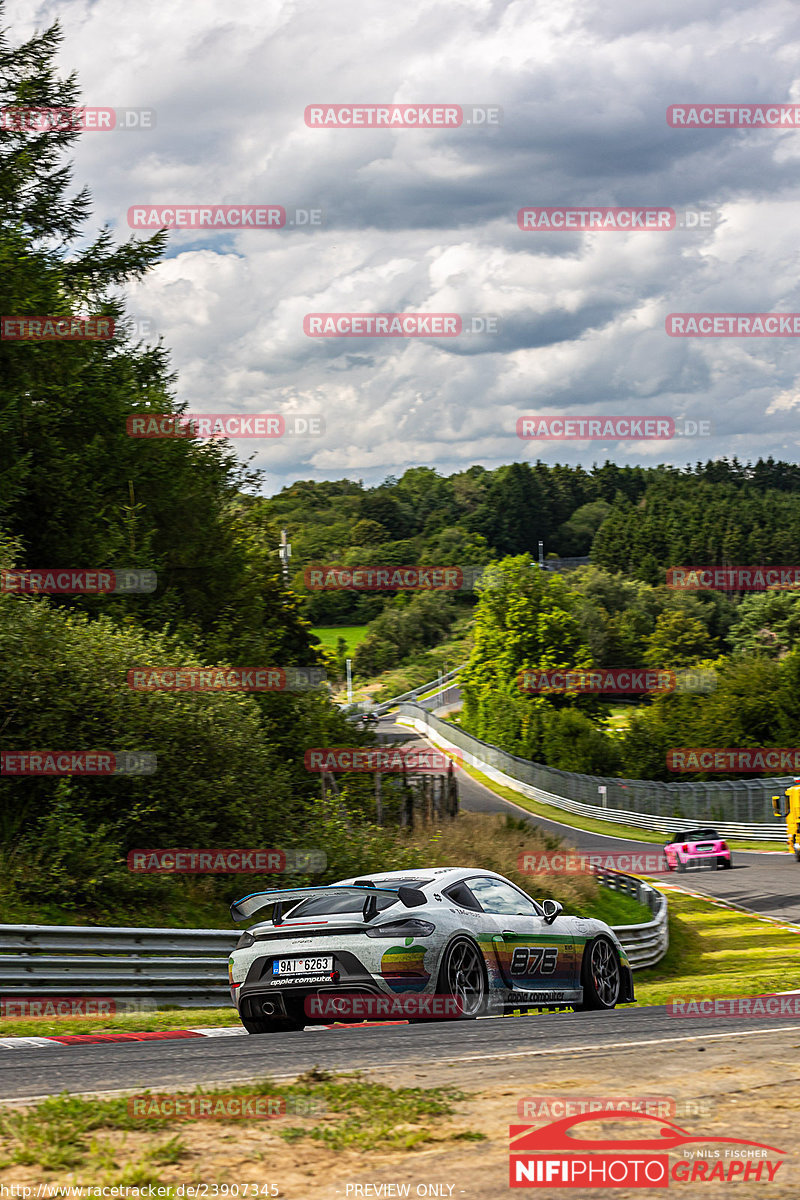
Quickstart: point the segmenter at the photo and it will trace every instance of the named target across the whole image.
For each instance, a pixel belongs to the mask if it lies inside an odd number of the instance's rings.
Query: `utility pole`
[[[351,671],[352,661],[349,657],[346,661],[347,700],[348,705],[351,705],[353,701],[352,696],[352,669]]]
[[[291,556],[291,546],[287,541],[287,531],[285,528],[281,530],[281,542],[278,553],[282,565],[284,580],[288,586],[289,581],[289,559]]]

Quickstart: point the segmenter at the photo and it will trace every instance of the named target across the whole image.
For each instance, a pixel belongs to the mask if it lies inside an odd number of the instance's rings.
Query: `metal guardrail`
[[[408,700],[414,700],[422,694],[438,684],[443,686],[456,677],[467,663],[464,663],[443,675],[439,679],[427,682],[407,692],[382,702],[370,710],[381,716],[399,703]],[[426,703],[436,697],[432,696],[420,703]]]
[[[600,871],[596,873],[601,885],[632,896],[651,910],[653,918],[650,922],[612,927],[629,956],[632,969],[636,970],[654,965],[663,959],[669,947],[668,916],[668,905],[666,896],[641,880],[620,873]]]
[[[182,1007],[214,1007],[226,1004],[230,998],[227,976],[227,958],[240,936],[240,931],[28,925],[0,925],[0,992],[5,999],[31,997],[104,997],[119,1002],[145,999],[154,1004],[172,1004]]]
[[[221,1007],[230,1003],[226,960],[242,933],[238,930],[204,930],[28,925],[0,925],[0,995],[5,999],[87,997],[113,999],[119,1007],[136,1008],[169,1004],[179,1007]],[[628,952],[634,969],[654,964],[665,954],[668,943],[666,898],[634,878],[611,872],[598,873],[601,884],[634,896],[654,910],[654,921],[639,925],[613,927]]]
[[[743,780],[680,783],[593,776],[569,772],[521,758],[484,741],[413,702],[403,702],[397,715],[406,717],[415,728],[436,744],[456,750],[467,764],[532,799],[583,816],[666,833],[679,832],[692,826],[711,825],[724,837],[763,841],[785,841],[785,832],[772,813],[771,796],[790,786],[793,777],[771,777]],[[600,786],[606,788],[603,805],[596,803]]]

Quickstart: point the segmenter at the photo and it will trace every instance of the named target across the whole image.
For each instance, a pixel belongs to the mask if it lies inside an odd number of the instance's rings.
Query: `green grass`
[[[315,627],[310,632],[319,639],[322,646],[335,652],[339,637],[344,638],[347,644],[347,651],[350,656],[359,644],[365,639],[367,631],[367,625],[351,626]]]
[[[104,1017],[29,1017],[25,1018],[7,1017],[0,1018],[0,1037],[37,1036],[57,1036],[79,1034],[100,1034],[116,1032],[143,1032],[219,1026],[238,1026],[240,1022],[235,1008],[230,1005],[221,1008],[181,1009],[174,1008],[136,1013],[122,1013]]]
[[[668,896],[670,919],[670,946],[666,957],[654,967],[635,972],[634,979],[637,1005],[664,1004],[674,998],[707,998],[768,993],[796,989],[800,970],[800,933],[744,912],[670,889]]]
[[[463,770],[474,779],[499,796],[534,814],[576,829],[661,845],[665,844],[664,834],[658,832],[627,825],[577,815],[548,804],[532,800],[520,793],[491,779],[473,767],[461,764]],[[788,850],[786,842],[779,840],[772,842],[742,841],[726,839],[731,849],[772,851],[777,850]]]
[[[0,1167],[32,1167],[40,1171],[92,1171],[92,1184],[160,1182],[153,1168],[193,1157],[192,1149],[181,1137],[195,1122],[164,1117],[139,1117],[129,1114],[127,1097],[104,1100],[80,1098],[63,1093],[29,1107],[0,1109]],[[333,1076],[314,1067],[294,1082],[277,1084],[267,1079],[251,1084],[210,1089],[196,1088],[193,1095],[273,1095],[285,1098],[287,1112],[302,1111],[304,1125],[286,1125],[283,1116],[270,1121],[270,1128],[290,1144],[309,1138],[335,1150],[409,1150],[424,1143],[481,1140],[482,1133],[445,1126],[442,1119],[455,1116],[454,1105],[467,1097],[452,1087],[431,1089],[396,1087],[365,1080],[359,1073]],[[214,1119],[214,1126],[233,1127],[246,1143],[254,1124],[239,1118]],[[126,1148],[126,1135],[132,1132],[162,1135],[167,1128],[174,1132],[165,1140],[159,1135],[149,1144]],[[121,1161],[135,1154],[134,1162]],[[324,1113],[324,1122],[315,1118]]]

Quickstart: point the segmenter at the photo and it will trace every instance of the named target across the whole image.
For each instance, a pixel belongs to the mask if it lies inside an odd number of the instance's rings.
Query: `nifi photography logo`
[[[585,1122],[598,1122],[598,1113],[570,1116],[539,1127],[528,1125],[510,1125],[510,1187],[556,1188],[667,1188],[672,1184],[724,1181],[772,1182],[783,1163],[785,1151],[758,1142],[709,1134],[697,1136],[666,1120],[623,1109],[603,1112],[602,1121],[637,1122],[636,1136],[628,1138],[582,1137],[576,1128]]]

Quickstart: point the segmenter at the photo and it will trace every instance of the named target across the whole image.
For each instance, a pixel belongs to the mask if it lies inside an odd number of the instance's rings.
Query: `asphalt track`
[[[36,1047],[0,1048],[0,1100],[18,1102],[63,1092],[90,1094],[242,1083],[269,1077],[278,1081],[316,1066],[333,1071],[365,1070],[383,1072],[399,1084],[433,1064],[484,1065],[504,1060],[534,1064],[546,1056],[603,1057],[641,1046],[650,1054],[736,1045],[731,1039],[758,1040],[772,1034],[800,1032],[800,1018],[679,1018],[669,1017],[663,1006],[598,1013],[549,1013],[466,1022],[324,1028],[289,1034],[256,1036],[240,1035],[182,1040]],[[733,871],[687,873],[678,878],[681,884],[778,918],[796,920],[800,914],[800,867],[789,854],[736,853]],[[459,783],[462,806],[467,811],[516,812],[581,849],[652,850],[652,844],[588,833],[524,812],[460,772]],[[387,739],[409,734],[389,721],[381,722],[380,734]]]
[[[267,1077],[278,1081],[317,1066],[333,1071],[367,1070],[385,1072],[388,1082],[407,1083],[416,1071],[440,1064],[478,1067],[503,1060],[530,1065],[532,1078],[537,1060],[554,1055],[566,1060],[579,1052],[581,1059],[614,1054],[626,1049],[647,1048],[647,1054],[729,1044],[732,1039],[749,1039],[800,1032],[800,1018],[759,1018],[669,1017],[664,1006],[593,1013],[564,1013],[492,1018],[470,1022],[435,1022],[413,1025],[381,1025],[318,1029],[286,1034],[130,1043],[95,1044],[0,1050],[0,1099],[27,1100],[61,1092],[99,1094],[154,1089],[185,1089],[198,1085],[246,1083]]]
[[[675,873],[662,877],[678,885],[724,900],[765,915],[800,924],[800,864],[787,852],[733,852],[733,867],[729,870],[688,869],[682,876]],[[657,848],[657,844],[588,832],[533,814],[501,798],[460,770],[458,778],[461,807],[466,811],[505,812],[524,817],[536,826],[561,837],[570,845],[580,850],[615,852],[651,853]],[[384,719],[379,726],[381,734],[398,736],[405,732],[410,740],[421,741],[412,731],[393,725],[389,719]],[[784,825],[776,820],[776,840],[780,838]]]

